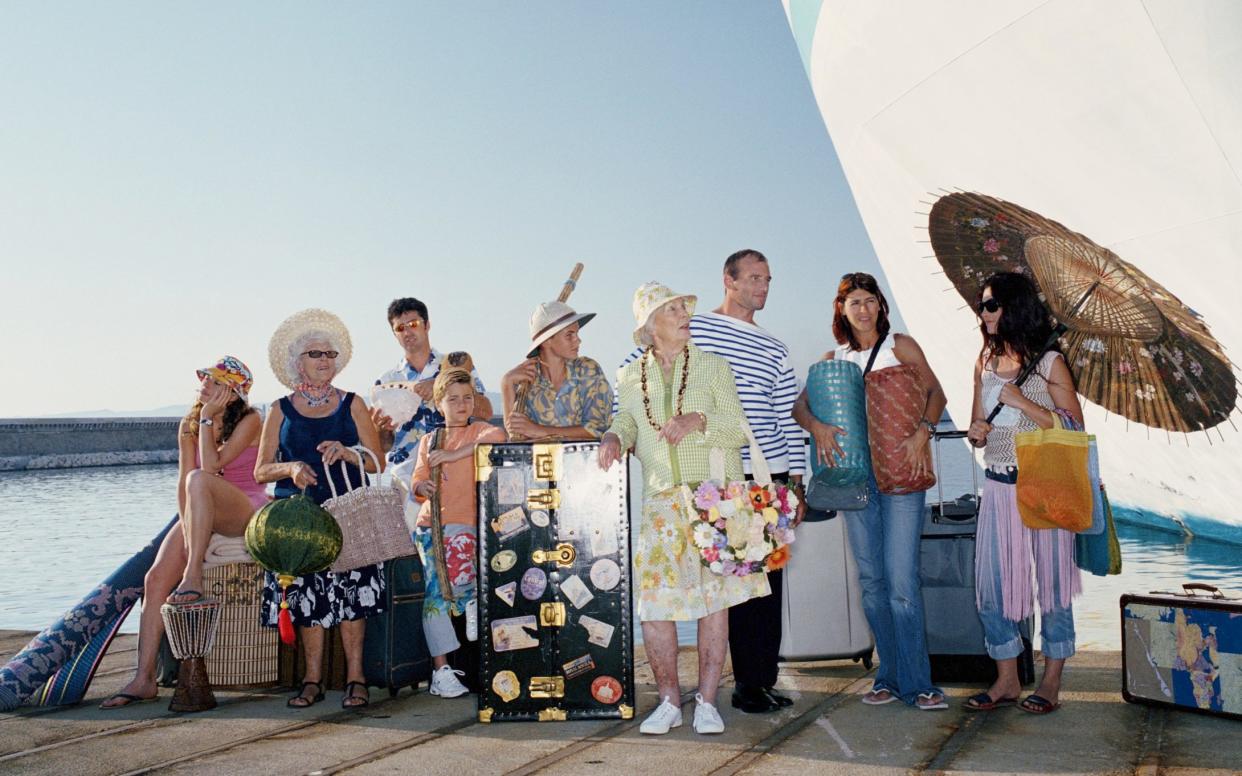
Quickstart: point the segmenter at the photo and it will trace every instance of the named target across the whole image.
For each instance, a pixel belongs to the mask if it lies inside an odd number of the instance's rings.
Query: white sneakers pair
[[[433,671],[429,692],[433,695],[445,698],[456,698],[469,692],[457,677],[465,675],[464,671],[455,670],[447,664]]]
[[[650,735],[660,735],[668,733],[672,729],[682,725],[683,719],[680,707],[665,697],[659,706],[643,722],[640,727],[640,733]],[[723,733],[724,723],[716,707],[704,700],[701,694],[695,694],[696,706],[693,725],[695,732],[702,735]]]

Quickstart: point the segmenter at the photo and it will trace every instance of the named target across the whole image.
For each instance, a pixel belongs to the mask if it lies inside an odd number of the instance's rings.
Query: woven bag
[[[917,368],[911,365],[902,365],[872,371],[865,376],[866,409],[871,461],[880,493],[895,495],[925,491],[936,483],[934,472],[928,471],[920,475],[910,470],[901,443],[918,429],[926,409],[927,393]]]
[[[365,447],[355,448],[364,484],[338,495],[332,477],[327,477],[333,497],[323,502],[322,506],[333,515],[340,527],[343,539],[341,552],[330,568],[334,572],[342,572],[415,553],[416,549],[404,519],[404,494],[392,484],[384,485],[377,474],[373,483],[364,466],[364,454],[374,460],[378,471],[379,464],[374,454]],[[342,460],[339,464],[344,472],[346,463]],[[349,479],[346,475],[345,480],[349,488]]]

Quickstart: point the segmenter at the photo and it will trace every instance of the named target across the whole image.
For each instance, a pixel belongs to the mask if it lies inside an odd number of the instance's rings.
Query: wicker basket
[[[222,602],[219,628],[214,647],[204,660],[212,686],[218,688],[238,688],[276,685],[279,681],[278,662],[278,630],[260,625],[264,571],[257,563],[233,563],[204,570],[204,594]]]

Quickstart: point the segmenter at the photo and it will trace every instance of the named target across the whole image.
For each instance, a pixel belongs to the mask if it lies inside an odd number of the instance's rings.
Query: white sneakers
[[[468,689],[458,680],[457,676],[464,676],[464,671],[454,670],[449,664],[433,670],[429,692],[434,695],[446,698],[454,698],[468,693]]]
[[[670,729],[681,726],[683,722],[682,714],[680,708],[665,697],[656,710],[649,715],[640,726],[640,733],[650,735],[660,735],[668,733]]]
[[[640,733],[648,735],[660,735],[668,733],[672,729],[682,725],[683,721],[681,708],[665,697],[659,706],[643,722],[640,727]],[[718,734],[724,732],[724,723],[716,707],[704,700],[701,694],[695,694],[696,706],[693,725],[695,732],[699,734]]]
[[[724,730],[724,723],[716,707],[706,702],[700,694],[696,694],[696,707],[693,726],[697,734],[721,734]]]

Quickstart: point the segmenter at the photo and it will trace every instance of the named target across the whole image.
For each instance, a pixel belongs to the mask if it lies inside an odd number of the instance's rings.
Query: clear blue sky
[[[720,264],[731,251],[750,246],[768,254],[775,281],[761,323],[790,343],[801,370],[828,346],[833,282],[846,270],[879,270],[832,149],[779,2],[534,3],[7,3],[0,7],[0,256],[4,272],[0,317],[10,372],[0,384],[0,415],[11,417],[103,408],[133,410],[189,401],[196,386],[193,370],[227,352],[243,358],[256,372],[255,399],[266,401],[281,393],[267,365],[267,341],[278,322],[301,307],[322,306],[341,314],[354,336],[354,360],[336,382],[362,390],[401,356],[384,320],[385,307],[395,296],[416,295],[431,305],[433,345],[471,351],[489,388],[526,351],[528,316],[536,303],[555,295],[574,260],[587,266],[571,304],[600,314],[584,331],[584,351],[611,369],[630,349],[631,292],[650,278],[699,295],[708,310],[720,301]]]

